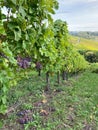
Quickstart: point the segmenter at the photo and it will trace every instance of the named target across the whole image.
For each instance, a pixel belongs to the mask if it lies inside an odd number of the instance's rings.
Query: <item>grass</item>
[[[68,81],[61,81],[63,82],[59,84],[61,85],[57,85],[56,80],[56,76],[52,76],[50,80],[51,80],[51,88],[50,92],[48,92],[44,91],[45,83],[45,76],[43,73],[42,77],[38,77],[36,72],[31,76],[27,79],[24,79],[18,83],[17,87],[14,87],[10,90],[8,100],[9,111],[6,117],[3,118],[4,126],[0,130],[97,130],[98,128],[98,75],[97,73],[93,73],[88,70],[76,76],[70,77]],[[28,116],[33,120],[28,123],[23,125],[19,123],[19,119],[23,117],[21,116],[17,116],[17,113],[24,110],[28,110],[27,116]]]
[[[89,39],[81,38],[74,36],[70,36],[70,41],[77,49],[81,49],[90,50],[98,51],[98,41],[93,40]]]

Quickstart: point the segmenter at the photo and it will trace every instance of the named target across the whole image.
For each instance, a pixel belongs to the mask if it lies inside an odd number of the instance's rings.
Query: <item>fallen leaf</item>
[[[43,98],[42,103],[46,104],[44,103],[47,103],[47,101],[48,100],[44,99]]]
[[[40,112],[41,115],[43,116],[47,116],[49,113],[45,110],[42,109]]]
[[[70,106],[69,110],[72,111],[75,109],[71,107]]]
[[[42,102],[38,102],[34,103],[34,106],[39,107],[42,105]]]

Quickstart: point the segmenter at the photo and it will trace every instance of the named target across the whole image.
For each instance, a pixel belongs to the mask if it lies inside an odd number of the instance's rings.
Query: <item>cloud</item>
[[[87,0],[87,2],[97,2],[97,0]]]
[[[67,21],[69,29],[70,30],[84,30],[91,31],[93,30],[98,31],[98,25],[97,20],[98,22],[98,0],[67,0],[69,1],[63,0],[58,0],[59,4],[59,9],[53,17],[56,21],[56,19],[61,19],[65,21]]]

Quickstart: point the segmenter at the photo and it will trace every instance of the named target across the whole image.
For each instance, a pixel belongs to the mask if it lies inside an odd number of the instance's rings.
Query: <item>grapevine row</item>
[[[49,86],[49,74],[52,73],[58,73],[58,84],[59,82],[59,73],[62,72],[70,72],[79,69],[83,69],[86,67],[87,63],[82,56],[79,55],[79,54],[68,41],[68,34],[67,23],[63,21],[59,20],[53,22],[52,16],[51,15],[55,13],[55,9],[58,9],[58,4],[57,0],[18,0],[4,0],[6,1],[1,0],[0,5],[0,13],[1,17],[0,22],[0,111],[1,113],[5,113],[7,109],[6,105],[7,99],[6,95],[11,86],[16,85],[17,81],[17,77],[19,77],[18,81],[19,80],[22,74],[26,72],[29,74],[29,72],[34,70],[36,68],[40,75],[41,70],[43,70],[46,74],[46,79],[48,88]],[[3,8],[6,7],[7,12],[5,15],[2,11],[1,8]]]

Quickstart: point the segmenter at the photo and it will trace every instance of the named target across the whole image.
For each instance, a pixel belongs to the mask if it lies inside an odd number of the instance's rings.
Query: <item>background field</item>
[[[93,50],[96,51],[94,50],[98,51],[98,41],[97,41],[93,39],[88,39],[76,36],[70,36],[70,42],[78,49],[92,50]]]

